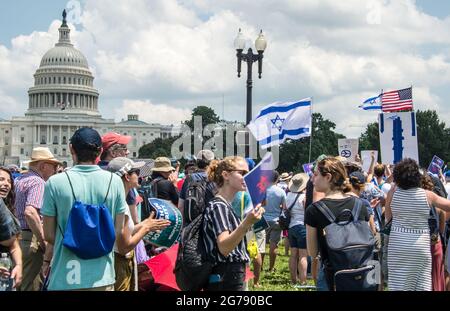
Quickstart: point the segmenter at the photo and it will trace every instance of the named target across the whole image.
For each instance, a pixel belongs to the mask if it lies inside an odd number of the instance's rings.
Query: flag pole
[[[310,132],[311,130],[310,137],[309,155],[309,158],[308,163],[311,163],[312,145],[312,141],[313,137],[312,132],[313,134],[313,108],[312,110],[313,102],[313,97],[311,97],[311,102],[310,109],[311,117]]]

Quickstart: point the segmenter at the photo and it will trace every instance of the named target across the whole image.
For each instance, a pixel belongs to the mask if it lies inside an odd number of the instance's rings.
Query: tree
[[[192,132],[194,128],[194,117],[197,116],[201,116],[202,118],[202,130],[206,125],[211,124],[215,124],[219,123],[220,119],[213,109],[205,106],[197,106],[197,107],[193,109],[192,113],[191,118],[190,120],[185,121],[185,124],[189,126]]]
[[[445,123],[440,121],[436,111],[429,110],[425,111],[418,110],[416,114],[419,160],[421,166],[427,168],[434,154],[446,161],[450,160],[450,128],[446,128]],[[361,150],[380,150],[379,126],[378,121],[367,125],[365,132],[361,134],[360,141]]]
[[[445,161],[450,160],[450,128],[446,128],[445,123],[440,121],[436,111],[429,110],[425,111],[417,111],[416,115],[418,138],[419,159],[421,167],[427,167],[435,154]]]
[[[157,138],[150,143],[143,146],[139,149],[139,157],[142,158],[148,158],[155,159],[155,158],[164,156],[165,157],[170,157],[171,155],[171,147],[173,143],[178,137],[179,136],[164,139],[162,138]]]
[[[309,159],[310,137],[303,138],[299,140],[289,140],[280,146],[280,159],[278,169],[281,172],[298,172],[302,171],[302,165],[310,161],[314,161],[320,154],[333,155],[337,155],[338,151],[338,139],[346,137],[333,131],[336,127],[336,124],[329,120],[324,118],[320,113],[314,113],[313,115],[311,159]]]

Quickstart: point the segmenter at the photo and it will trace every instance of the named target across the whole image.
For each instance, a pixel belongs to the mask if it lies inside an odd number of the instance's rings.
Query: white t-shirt
[[[129,229],[131,233],[133,233],[135,225],[134,226],[134,222],[131,216],[131,212],[129,206],[127,205],[125,209],[125,210],[124,214],[127,219],[128,217],[128,222],[127,224]],[[115,243],[114,246],[114,251],[118,253],[117,243]],[[125,257],[129,258],[131,254],[131,252],[130,252],[126,254]]]
[[[305,211],[303,203],[304,197],[305,199],[305,194],[301,193],[298,198],[291,210],[291,220],[289,226],[289,228],[293,227],[297,225],[304,225],[304,217]],[[298,194],[299,193],[294,193],[290,192],[287,194],[286,201],[286,208],[288,208],[292,205]]]
[[[447,199],[449,199],[450,201],[450,183],[446,183],[445,186],[444,186],[447,193],[448,194]]]

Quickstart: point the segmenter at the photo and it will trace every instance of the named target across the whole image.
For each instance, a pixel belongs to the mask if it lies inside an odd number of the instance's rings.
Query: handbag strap
[[[110,190],[112,180],[113,176],[113,173],[111,173],[111,175],[107,191],[105,198],[103,202],[103,204],[105,204]]]
[[[73,187],[71,181],[67,172],[66,170],[65,172],[64,172],[67,177],[67,178],[69,182],[73,197],[74,201],[77,201],[76,196],[75,196]]]
[[[288,209],[289,210],[291,210],[295,205],[298,200],[298,197],[299,199],[301,193],[300,192],[296,195],[295,199]]]

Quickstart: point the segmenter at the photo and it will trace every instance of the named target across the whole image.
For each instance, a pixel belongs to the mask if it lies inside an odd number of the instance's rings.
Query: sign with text
[[[428,168],[428,172],[429,172],[435,175],[439,175],[440,171],[442,168],[444,164],[444,160],[441,159],[435,155],[434,156]]]
[[[358,153],[359,141],[358,139],[338,139],[338,147],[339,155],[351,161],[356,161],[356,157]]]
[[[376,164],[378,157],[378,151],[376,150],[362,150],[361,153],[362,167],[365,172],[368,172],[372,159],[371,154],[374,153],[374,160]]]
[[[416,117],[415,112],[401,112],[397,113],[383,113],[379,114],[379,130],[381,154],[382,164],[395,164],[405,158],[410,158],[419,161],[418,151],[417,132]]]
[[[308,176],[311,176],[313,173],[314,162],[310,163],[307,163],[302,165],[303,169],[306,174],[308,174]]]

